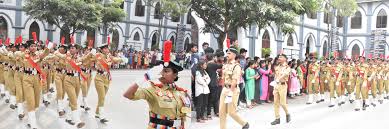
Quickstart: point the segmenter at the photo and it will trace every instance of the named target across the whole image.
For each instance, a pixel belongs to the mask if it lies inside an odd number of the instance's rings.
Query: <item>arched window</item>
[[[287,46],[293,46],[293,39],[292,35],[289,35],[287,42]]]
[[[266,49],[270,49],[270,37],[268,31],[266,30],[263,35],[262,38],[262,54],[261,54],[263,58],[264,58],[266,54],[271,54],[267,52],[269,51],[264,50]]]
[[[32,32],[35,32],[37,37],[37,40],[39,40],[40,30],[39,26],[35,21],[30,25],[29,32],[29,39],[33,39]]]
[[[351,28],[354,29],[360,29],[362,24],[362,17],[360,12],[358,10],[351,19]]]
[[[95,44],[95,29],[90,29],[92,30],[87,30],[87,39],[89,44],[89,41],[92,41],[93,44],[92,45],[93,48]]]
[[[337,23],[337,27],[343,27],[343,17],[341,16],[337,16],[337,18],[336,16],[337,21],[336,25]]]
[[[8,36],[8,28],[7,21],[3,18],[5,17],[0,17],[0,39],[3,39],[3,43],[5,41]]]
[[[329,24],[331,20],[331,19],[330,15],[331,16],[330,12],[325,12],[324,15],[324,20],[323,18],[324,22],[325,23]],[[329,8],[327,3],[325,6],[325,10],[328,11],[329,11]]]
[[[158,36],[157,38],[158,34],[156,33],[154,33],[152,37],[152,48],[151,46],[152,50],[159,48]]]
[[[386,28],[387,24],[387,15],[385,11],[386,10],[381,9],[378,14],[377,17],[376,24],[376,28]]]
[[[323,54],[322,54],[325,58],[326,56],[329,57],[328,50],[328,46],[327,41],[324,41],[322,48],[323,46]]]
[[[160,4],[158,1],[157,4],[155,6],[154,15],[154,19],[162,19],[162,15],[163,16],[161,12],[161,9]]]
[[[352,48],[352,57],[358,57],[360,54],[360,49],[358,45],[356,43]]]
[[[134,35],[133,40],[136,41],[140,41],[140,37],[138,32],[137,31]]]
[[[180,20],[180,16],[171,16],[171,21],[174,22],[179,22]]]
[[[317,12],[307,12],[307,17],[311,19],[317,19]]]
[[[190,9],[189,12],[187,14],[187,24],[192,24],[192,20],[191,11]]]
[[[137,0],[136,3],[135,12],[135,16],[144,16],[144,14],[145,6],[142,5],[142,1],[141,0]]]

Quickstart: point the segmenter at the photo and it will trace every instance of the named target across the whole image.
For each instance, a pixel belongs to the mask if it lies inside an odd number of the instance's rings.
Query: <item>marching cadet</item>
[[[6,75],[6,85],[8,88],[9,93],[10,97],[10,108],[12,109],[16,109],[16,91],[14,83],[14,75],[15,71],[14,69],[15,63],[14,54],[16,50],[16,48],[15,44],[11,43],[8,47],[9,49],[7,55],[8,62],[8,66],[7,71],[5,77]]]
[[[339,98],[339,100],[338,105],[341,106],[343,104],[345,104],[346,98],[345,94],[345,90],[346,90],[349,84],[348,85],[349,81],[349,73],[350,71],[348,59],[344,58],[340,65],[341,65],[342,76],[340,80],[340,85],[338,86],[338,90],[340,90],[340,94],[338,94]]]
[[[179,87],[175,83],[178,79],[178,73],[184,69],[177,63],[170,61],[170,49],[165,49],[164,55],[168,56],[164,56],[164,65],[154,66],[153,70],[154,69],[158,70],[158,68],[163,67],[160,72],[161,76],[158,80],[160,82],[153,82],[149,80],[151,86],[145,87],[139,87],[142,86],[140,83],[135,83],[125,92],[123,96],[131,100],[138,100],[143,99],[147,101],[149,105],[149,109],[150,119],[148,124],[147,129],[165,128],[166,129],[184,129],[186,117],[191,111],[191,103],[189,95],[185,89]],[[166,46],[172,46],[171,42],[165,41],[165,45],[164,48],[169,48]]]
[[[330,95],[330,102],[329,107],[334,107],[335,105],[335,99],[336,101],[335,92],[335,83],[337,79],[337,77],[335,68],[337,61],[335,60],[337,59],[333,60],[327,63],[327,68],[330,75],[328,78],[328,82]]]
[[[374,57],[372,61],[371,59],[370,71],[371,70],[370,78],[368,79],[370,83],[371,88],[370,91],[372,95],[371,99],[370,97],[370,102],[373,107],[377,106],[376,105],[376,102],[375,104],[377,97],[376,99],[377,95],[377,84],[378,68],[377,63],[375,58]]]
[[[28,126],[33,129],[37,129],[37,125],[35,113],[36,109],[38,108],[40,103],[41,87],[41,81],[44,81],[45,75],[39,66],[39,64],[42,60],[44,58],[49,54],[49,50],[53,47],[53,43],[49,43],[48,48],[45,49],[43,53],[38,53],[37,49],[37,45],[34,41],[30,40],[31,41],[27,41],[27,44],[28,50],[25,51],[25,55],[20,59],[23,61],[24,73],[25,73],[23,77],[23,86],[24,96],[27,103],[28,119]]]
[[[24,70],[23,64],[23,60],[21,60],[25,54],[26,48],[27,48],[27,44],[25,43],[21,43],[23,44],[19,44],[17,47],[19,50],[15,52],[14,56],[16,62],[15,65],[14,81],[16,92],[17,111],[18,117],[21,121],[23,119],[25,115],[24,113],[24,109],[23,105],[24,99],[23,82]]]
[[[319,83],[318,79],[320,70],[320,66],[317,61],[317,57],[316,57],[315,53],[311,53],[310,56],[311,56],[311,60],[309,64],[308,82],[307,86],[308,92],[308,102],[307,100],[306,104],[312,104],[312,103],[314,100],[314,96],[317,92],[316,99],[318,99],[320,103],[320,99],[319,96],[320,94],[318,93],[319,87]]]
[[[384,78],[385,66],[382,61],[383,61],[382,56],[380,57],[382,58],[377,60],[378,65],[377,74],[378,92],[378,97],[377,95],[378,101],[381,104],[383,104],[384,96]]]
[[[346,72],[344,70],[344,66],[342,61],[339,57],[337,60],[338,60],[335,67],[335,71],[336,79],[335,84],[337,96],[337,100],[338,106],[342,106],[340,105],[345,104],[344,97],[344,83],[343,83],[345,78],[342,76],[346,75],[342,73]]]
[[[81,74],[81,70],[79,66],[81,63],[80,59],[78,57],[78,53],[79,45],[72,43],[69,47],[69,51],[67,52],[65,60],[66,60],[65,69],[66,73],[64,79],[63,88],[64,86],[65,91],[69,98],[69,105],[71,109],[71,114],[72,118],[70,119],[66,118],[66,122],[72,125],[75,125],[79,128],[85,127],[85,123],[81,121],[80,116],[81,118],[78,108],[77,104],[78,96],[81,86],[81,81],[86,81],[85,75]],[[80,75],[81,77],[82,80],[80,80]]]
[[[383,63],[387,63],[385,65],[385,70],[384,75],[385,73],[384,77],[385,75],[384,81],[385,79],[384,87],[385,85],[385,92],[384,99],[388,99],[389,101],[389,59],[388,61],[389,57],[389,55],[386,60],[387,61]]]
[[[320,68],[320,75],[319,73],[320,79],[320,100],[317,101],[317,103],[322,102],[324,102],[325,95],[323,94],[329,89],[328,86],[328,82],[330,74],[328,64],[328,60],[326,57],[322,62]]]
[[[95,66],[97,71],[97,73],[94,79],[95,85],[96,90],[98,95],[98,102],[96,110],[96,114],[95,117],[99,119],[101,123],[105,123],[109,121],[105,115],[105,110],[104,106],[107,93],[112,79],[110,71],[111,66],[114,64],[122,62],[122,58],[115,57],[110,54],[109,46],[109,42],[108,40],[108,44],[103,44],[103,45],[99,47],[100,51],[100,52],[96,54],[96,50],[94,48],[89,56],[90,55],[86,60],[91,60],[95,62]]]
[[[349,101],[351,103],[353,103],[355,100],[355,91],[356,77],[357,73],[355,67],[356,67],[354,61],[353,61],[350,59],[348,59],[348,64],[349,62],[348,66],[349,70],[348,78],[349,76],[346,88],[348,93]]]
[[[51,75],[52,77],[51,69],[52,65],[50,65],[52,61],[47,60],[43,60],[41,64],[42,71],[46,74],[46,80],[42,85],[42,100],[43,104],[47,107],[50,103],[49,99],[48,98],[48,94],[51,92],[49,92],[51,81],[52,83],[52,80]],[[44,46],[43,44],[42,46]],[[42,48],[41,50],[43,50]]]
[[[82,63],[81,67],[82,73],[86,78],[88,80],[81,82],[82,98],[82,104],[81,102],[80,107],[84,109],[85,111],[89,111],[90,109],[90,107],[88,105],[87,98],[89,90],[91,84],[92,76],[91,71],[92,73],[92,68],[94,64],[94,61],[92,60],[86,60],[83,58],[87,58],[92,49],[92,48],[88,46],[89,47],[85,47],[84,50],[83,56],[81,57],[83,62]]]
[[[1,41],[0,44],[0,52],[1,52],[0,54],[0,98],[4,98],[5,96],[5,81],[4,76],[1,76],[2,75],[4,75],[4,69],[5,65],[4,58],[5,54],[4,56],[3,48],[5,47],[2,43]]]
[[[4,71],[2,75],[3,77],[4,75],[4,79],[5,95],[5,103],[9,104],[11,97],[10,92],[9,76],[8,77],[10,70],[10,63],[9,65],[10,59],[10,46],[13,44],[10,44],[9,42],[5,44],[5,49],[3,49],[3,57],[4,67]]]
[[[359,111],[362,107],[361,106],[363,106],[363,109],[365,109],[365,102],[367,98],[367,90],[368,90],[366,86],[364,88],[363,86],[365,75],[367,75],[366,70],[367,69],[368,69],[367,65],[365,61],[365,57],[361,56],[360,56],[358,61],[359,61],[355,67],[355,68],[357,72],[356,78],[355,89],[356,100],[354,105],[354,109],[355,111]],[[362,105],[361,104],[361,97],[363,101],[363,105]]]
[[[57,109],[59,116],[59,117],[63,117],[65,114],[64,106],[65,106],[64,98],[65,94],[64,87],[63,82],[64,84],[65,71],[64,66],[65,68],[65,58],[53,58],[55,59],[51,62],[54,62],[55,71],[54,73],[55,75],[54,80],[56,88],[56,95],[57,105]],[[65,57],[68,47],[66,44],[62,43],[61,44],[56,52],[54,52],[53,56],[56,57]]]

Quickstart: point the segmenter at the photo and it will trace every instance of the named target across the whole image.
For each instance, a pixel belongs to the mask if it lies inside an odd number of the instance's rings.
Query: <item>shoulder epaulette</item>
[[[176,89],[179,91],[187,92],[188,90],[184,88],[177,86],[176,85]]]

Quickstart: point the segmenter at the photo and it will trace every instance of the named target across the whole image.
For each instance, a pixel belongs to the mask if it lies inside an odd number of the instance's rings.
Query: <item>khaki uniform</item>
[[[160,84],[151,83],[151,86],[146,88],[140,88],[136,91],[134,97],[130,100],[138,100],[143,99],[147,101],[149,106],[150,121],[147,128],[150,129],[156,129],[157,127],[169,129],[173,127],[168,127],[164,125],[153,122],[156,120],[171,121],[177,120],[181,120],[176,127],[179,129],[184,128],[184,123],[186,120],[186,115],[190,114],[191,110],[190,105],[189,95],[183,89],[176,86],[172,86]]]
[[[382,101],[380,102],[382,105],[384,90],[384,77],[385,77],[384,75],[385,69],[383,65],[382,64],[378,67],[377,72],[377,77],[376,75],[378,86],[378,97],[379,101]]]
[[[95,86],[98,96],[98,104],[96,110],[96,116],[100,116],[100,118],[103,117],[102,120],[105,117],[100,115],[102,114],[100,113],[102,109],[99,109],[104,107],[106,94],[107,94],[111,81],[111,76],[110,71],[106,71],[108,70],[103,66],[102,62],[103,62],[108,65],[108,68],[110,68],[113,63],[117,63],[121,62],[121,59],[110,55],[111,54],[107,55],[101,53],[97,53],[95,56],[91,54],[88,54],[84,61],[89,62],[89,61],[93,62],[97,62],[95,66],[97,71],[94,82],[95,82]]]
[[[1,53],[0,54],[0,90],[1,96],[2,98],[5,93],[5,85],[4,87],[5,81],[4,76],[1,76],[2,75],[4,75],[4,55],[5,54]]]
[[[385,93],[387,95],[383,96],[387,98],[385,99],[389,99],[389,64],[386,64],[385,66],[385,70],[384,75],[385,73],[384,77],[385,75],[384,79]]]
[[[27,103],[27,110],[30,112],[35,111],[35,109],[39,107],[41,91],[41,79],[37,71],[30,63],[27,59],[29,56],[33,61],[38,63],[42,61],[42,57],[44,57],[48,55],[50,50],[46,49],[45,50],[43,53],[36,52],[31,54],[32,53],[26,53],[24,57],[22,57],[23,63],[23,67],[26,69],[23,78],[23,89],[25,97],[25,99]]]
[[[86,78],[87,76],[87,80],[82,82],[81,84],[82,94],[83,97],[87,97],[89,90],[91,84],[92,76],[91,72],[92,66],[94,63],[94,61],[90,59],[88,60],[83,60],[81,68],[82,69],[82,73],[83,73]],[[87,58],[88,55],[85,55],[81,58]]]
[[[291,72],[291,70],[289,66],[285,63],[286,64],[277,65],[279,66],[275,67],[275,78],[276,82],[278,79],[277,86],[275,86],[273,91],[274,99],[274,106],[276,120],[280,118],[279,109],[280,105],[282,107],[287,115],[289,114],[287,107],[286,100],[287,91],[288,87],[287,84],[289,75]]]
[[[370,84],[371,88],[371,92],[373,99],[376,99],[377,95],[377,91],[378,77],[377,79],[378,75],[378,67],[376,65],[372,65],[371,68],[371,80],[369,80],[371,85]]]
[[[18,52],[15,52],[15,56],[16,64],[15,64],[16,66],[14,76],[14,82],[16,90],[16,99],[17,103],[23,103],[24,101],[23,83],[23,75],[24,73],[23,60],[22,60],[25,53],[20,51],[16,51]]]
[[[329,88],[328,84],[329,76],[330,76],[329,67],[328,68],[327,64],[323,64],[321,67],[320,72],[320,94],[324,95],[322,94],[324,94],[326,90],[327,92]]]
[[[225,83],[225,87],[223,89],[221,93],[220,100],[219,109],[220,125],[220,129],[226,129],[226,118],[228,114],[237,122],[241,125],[244,126],[247,122],[242,119],[236,112],[238,100],[240,92],[239,87],[238,88],[236,84],[235,87],[235,91],[231,91],[231,86],[233,83],[238,84],[239,81],[242,73],[240,65],[235,61],[233,61],[228,63],[223,66],[223,72],[222,79],[223,79]],[[232,101],[233,102],[225,103],[225,100],[227,96],[231,97]]]

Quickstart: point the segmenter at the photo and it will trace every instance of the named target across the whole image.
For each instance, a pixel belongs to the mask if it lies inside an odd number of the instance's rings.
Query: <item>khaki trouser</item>
[[[329,90],[328,80],[327,77],[321,77],[320,80],[320,94],[324,94],[325,92]],[[327,80],[327,83],[325,83],[325,80]]]
[[[63,82],[64,84],[64,79],[65,75],[62,73],[56,72],[55,77],[56,93],[57,91],[56,97],[57,95],[57,100],[63,100],[65,95],[64,92],[64,87]]]
[[[64,89],[69,98],[69,105],[72,111],[77,110],[77,105],[78,95],[80,91],[80,80],[79,76],[71,76],[65,75],[64,80]]]
[[[17,103],[23,103],[24,101],[23,83],[23,79],[24,73],[22,72],[16,71],[14,74],[14,81],[16,92],[16,99]]]
[[[5,75],[6,77],[5,76],[6,80],[6,85],[8,89],[8,90],[10,93],[10,95],[15,96],[16,96],[16,91],[14,81],[14,70],[9,69],[6,73]]]
[[[377,94],[377,80],[373,79],[370,84],[371,84],[371,93],[373,98],[376,98]]]
[[[225,103],[225,99],[231,89],[224,87],[221,93],[219,104],[219,109],[220,125],[220,129],[226,129],[226,118],[228,113],[236,122],[243,126],[248,122],[246,122],[238,115],[236,111],[237,107],[238,100],[240,92],[240,90],[239,88],[235,88],[235,90],[233,93],[232,98],[232,102],[231,102],[227,104]]]
[[[46,79],[42,85],[42,93],[44,94],[48,93],[49,88],[50,90],[50,84],[51,80],[50,76],[51,78],[51,74],[49,69],[43,69],[43,71],[46,75]]]
[[[384,82],[385,88],[386,93],[385,91],[385,93],[389,95],[389,80],[385,80]]]
[[[346,88],[348,94],[352,94],[355,90],[355,79],[349,79],[350,85],[348,85],[347,84]],[[348,84],[348,82],[346,83]]]
[[[30,75],[24,74],[23,79],[23,86],[24,96],[27,103],[27,108],[28,112],[33,111],[37,108],[39,107],[40,101],[41,89],[41,85],[39,75]]]
[[[110,82],[109,77],[98,74],[97,73],[94,82],[95,80],[95,86],[98,96],[98,104],[96,110],[96,114],[99,114],[99,107],[104,107],[105,102],[105,98],[109,88]]]
[[[308,77],[308,82],[307,80],[308,85],[307,83],[308,94],[314,94],[319,93],[319,83],[316,79],[315,77],[314,79],[314,74],[309,74]],[[313,80],[315,80],[315,83],[312,83]]]
[[[87,79],[86,81],[82,81],[81,84],[82,95],[83,97],[87,97],[91,83],[92,78],[91,73],[87,73],[83,72],[83,74]]]
[[[2,75],[4,75],[4,66],[1,64],[0,64],[0,84],[5,84],[5,81],[4,76],[1,76]]]
[[[279,119],[280,118],[279,109],[280,106],[284,109],[285,113],[285,114],[289,114],[287,107],[286,101],[287,91],[288,86],[285,83],[284,85],[278,84],[278,86],[274,88],[273,92],[274,98],[274,110],[276,119]]]
[[[340,80],[339,85],[336,85],[336,79],[335,77],[331,77],[329,81],[329,85],[330,95],[331,98],[340,97],[342,94],[342,89],[341,82]],[[335,95],[336,92],[336,97]]]
[[[378,81],[378,94],[381,95],[384,93],[384,80],[380,79]]]

